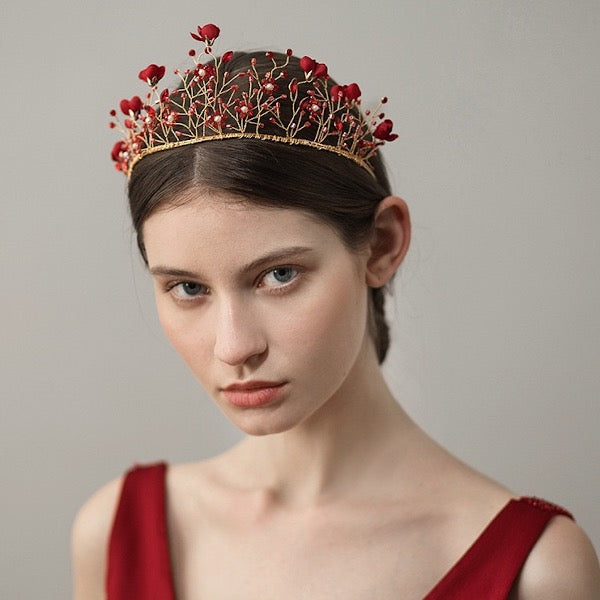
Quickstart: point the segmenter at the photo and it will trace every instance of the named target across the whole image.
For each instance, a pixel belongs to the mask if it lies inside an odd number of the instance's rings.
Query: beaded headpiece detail
[[[184,145],[229,138],[250,138],[304,145],[333,152],[351,159],[373,174],[369,160],[383,143],[398,138],[392,131],[393,123],[380,111],[387,98],[383,98],[375,110],[360,113],[361,91],[358,84],[330,85],[327,66],[307,56],[300,58],[299,63],[305,78],[290,78],[287,70],[292,54],[290,49],[283,55],[265,52],[270,67],[263,72],[259,72],[256,58],[250,58],[245,70],[229,73],[228,65],[235,55],[229,50],[217,58],[213,52],[213,45],[221,31],[214,23],[198,27],[192,38],[203,44],[202,61],[194,49],[188,51],[194,66],[182,71],[177,68],[174,72],[181,80],[181,85],[170,93],[168,89],[158,92],[158,83],[165,76],[166,67],[151,64],[137,75],[151,87],[144,100],[138,96],[121,100],[119,107],[126,119],[119,119],[116,110],[112,110],[110,127],[118,129],[124,137],[113,146],[111,156],[117,169],[130,176],[134,165],[146,155]]]

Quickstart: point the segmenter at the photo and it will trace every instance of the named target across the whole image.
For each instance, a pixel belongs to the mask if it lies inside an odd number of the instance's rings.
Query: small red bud
[[[196,51],[194,49],[190,49],[188,53],[190,57],[191,56],[192,57],[196,55]]]

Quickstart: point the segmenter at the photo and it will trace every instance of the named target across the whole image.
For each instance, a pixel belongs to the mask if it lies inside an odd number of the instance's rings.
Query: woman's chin
[[[250,436],[263,436],[283,433],[293,429],[298,426],[301,420],[291,415],[283,415],[283,411],[271,410],[247,410],[237,411],[233,415],[231,410],[224,411],[226,415],[233,424],[244,433]]]

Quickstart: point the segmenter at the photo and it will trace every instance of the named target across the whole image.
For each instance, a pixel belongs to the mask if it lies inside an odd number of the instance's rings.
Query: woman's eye
[[[294,280],[299,275],[299,270],[293,267],[278,267],[266,273],[261,283],[267,286],[272,287],[284,286]]]
[[[182,300],[188,300],[196,298],[200,296],[206,295],[207,291],[206,287],[202,284],[191,282],[182,282],[177,284],[176,284],[170,288],[171,293],[173,293],[176,298]]]

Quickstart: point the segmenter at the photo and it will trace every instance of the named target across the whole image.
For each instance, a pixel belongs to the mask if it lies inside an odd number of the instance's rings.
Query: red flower
[[[196,76],[199,80],[208,79],[215,75],[216,72],[214,66],[209,64],[205,65],[200,64],[195,68],[194,72]]]
[[[399,136],[392,133],[393,123],[390,119],[384,119],[376,128],[373,134],[375,138],[385,141],[393,141]]]
[[[170,97],[168,88],[166,88],[161,92],[160,97],[160,102],[164,104],[165,103],[169,100],[169,96]]]
[[[251,102],[247,101],[239,100],[235,109],[241,119],[247,118],[253,116],[253,111],[254,107]]]
[[[261,88],[263,92],[268,95],[272,95],[278,91],[278,87],[275,81],[272,77],[266,77],[261,80]]]
[[[164,124],[168,127],[172,126],[179,120],[179,116],[177,112],[171,110],[167,110],[162,113],[161,117]]]
[[[125,99],[121,100],[120,104],[120,108],[122,112],[126,115],[130,115],[131,111],[135,114],[139,113],[142,107],[142,99],[138,96],[134,96],[129,100]]]
[[[298,90],[298,82],[296,78],[294,78],[290,81],[289,85],[289,89],[292,94],[295,94]]]
[[[233,57],[233,51],[228,51],[223,54],[221,59],[223,63],[226,63],[230,61]]]
[[[191,33],[192,38],[198,41],[206,42],[210,44],[218,37],[220,33],[220,28],[213,24],[208,24],[206,25],[197,27],[197,34]]]
[[[111,154],[111,159],[116,162],[120,162],[124,159],[123,154],[127,153],[128,147],[127,149],[127,145],[124,141],[120,141],[115,143],[112,149]]]
[[[143,120],[144,122],[144,127],[148,130],[152,130],[157,120],[156,111],[151,107],[147,107],[146,111],[146,115]]]
[[[361,91],[359,86],[355,83],[351,83],[346,86],[344,92],[347,99],[351,101],[359,99],[361,95]]]
[[[344,99],[348,101],[358,100],[361,95],[361,91],[359,87],[356,83],[353,83],[348,85],[336,85],[332,86],[330,90],[330,94],[333,100]]]
[[[323,78],[327,78],[328,76],[328,72],[327,67],[325,64],[317,62],[313,70],[312,74],[314,79]]]
[[[154,86],[164,77],[165,73],[165,66],[159,66],[155,64],[151,64],[140,72],[138,76],[141,80],[147,82],[150,86]]]
[[[302,111],[305,111],[311,121],[321,114],[323,109],[323,102],[314,98],[307,98],[301,102],[300,107]]]
[[[332,86],[330,90],[330,95],[333,100],[343,99],[344,97],[344,86],[336,84],[337,85]]]
[[[299,64],[303,71],[307,74],[312,72],[312,77],[316,79],[323,77],[324,78],[328,77],[327,66],[324,64],[318,62],[308,56],[304,56],[300,59]]]
[[[317,64],[315,60],[307,56],[304,56],[300,59],[299,64],[305,73],[312,72],[316,65]]]
[[[224,124],[226,119],[226,115],[220,112],[215,112],[208,117],[206,121],[207,125],[212,128],[221,130]]]

